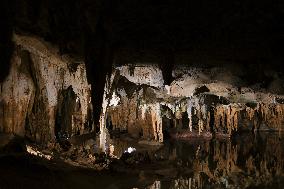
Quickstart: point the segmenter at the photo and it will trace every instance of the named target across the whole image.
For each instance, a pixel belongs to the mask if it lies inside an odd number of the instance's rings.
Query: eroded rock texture
[[[55,136],[82,134],[83,132],[92,130],[91,111],[90,86],[87,82],[85,64],[69,57],[60,56],[57,49],[49,44],[37,38],[18,35],[14,35],[14,41],[16,48],[11,61],[11,67],[9,75],[1,85],[0,108],[0,131],[5,132],[12,133],[23,136],[28,136],[29,138],[39,142],[46,142],[55,139]]]
[[[238,72],[234,73],[224,68],[206,68],[180,67],[175,69],[172,74],[174,79],[170,85],[164,85],[163,75],[159,67],[152,65],[132,65],[117,67],[115,70],[118,76],[114,79],[110,94],[106,117],[106,126],[109,130],[118,131],[126,131],[134,137],[162,142],[164,139],[164,135],[169,135],[175,138],[184,138],[201,137],[210,138],[214,136],[219,137],[229,137],[235,132],[242,130],[248,130],[252,131],[267,130],[279,131],[283,130],[284,112],[282,85],[273,85],[277,81],[283,81],[281,74],[275,73],[265,73],[272,76],[272,81],[265,86],[261,83],[250,85]]]

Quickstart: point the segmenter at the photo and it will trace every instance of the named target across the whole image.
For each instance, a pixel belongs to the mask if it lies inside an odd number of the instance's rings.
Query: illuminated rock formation
[[[111,76],[107,80],[103,100],[100,127],[102,143],[106,140],[108,131],[126,132],[136,138],[153,141],[164,142],[164,136],[169,135],[176,138],[182,138],[203,137],[207,138],[218,137],[229,137],[235,132],[242,130],[271,130],[278,131],[283,130],[284,95],[271,93],[278,90],[276,86],[265,88],[253,86],[241,86],[245,82],[237,75],[219,67],[203,69],[188,67],[178,67],[171,73],[174,79],[170,85],[165,85],[161,69],[156,65],[136,64],[138,65],[126,65],[115,67]],[[9,75],[1,85],[1,131],[23,135],[37,141],[48,141],[56,138],[66,138],[92,131],[94,127],[92,123],[92,110],[90,92],[90,86],[87,81],[85,64],[81,61],[65,56],[61,56],[56,48],[39,39],[25,36],[15,35],[14,41],[17,46],[11,62],[12,66]],[[277,77],[277,81],[282,79]]]
[[[137,67],[132,65],[119,67],[115,69],[119,75],[113,85],[112,95],[109,100],[113,102],[107,109],[108,122],[106,123],[108,128],[112,130],[126,131],[134,137],[163,142],[163,132],[170,132],[172,137],[179,138],[185,138],[200,137],[211,138],[212,136],[221,137],[229,137],[235,132],[239,130],[270,130],[279,131],[283,130],[283,125],[284,121],[283,110],[284,106],[279,99],[283,99],[283,96],[271,93],[265,89],[258,90],[248,87],[238,87],[242,80],[232,74],[227,74],[227,80],[220,76],[225,70],[216,68],[205,70],[190,68],[175,69],[173,72],[175,79],[170,86],[164,86],[161,72],[159,68],[155,66],[145,65],[137,65]]]
[[[57,49],[49,44],[37,38],[18,35],[14,35],[14,41],[17,47],[11,61],[12,66],[9,75],[3,83],[1,83],[0,110],[1,114],[0,119],[0,131],[17,134],[23,136],[27,136],[36,141],[45,142],[54,140],[56,135],[59,137],[66,137],[92,130],[90,98],[90,87],[87,82],[85,66],[83,62],[76,61],[68,57],[60,56]]]

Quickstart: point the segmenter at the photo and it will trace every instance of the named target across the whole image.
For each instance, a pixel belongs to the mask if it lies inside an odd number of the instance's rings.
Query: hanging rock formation
[[[92,130],[91,111],[92,111],[90,95],[90,86],[87,82],[85,64],[69,57],[59,55],[57,48],[54,47],[40,39],[33,37],[18,35],[14,35],[14,42],[16,46],[11,62],[11,68],[8,77],[0,84],[1,88],[0,101],[0,132],[13,133],[22,136],[26,136],[33,140],[44,143],[54,140],[59,133],[56,133],[55,124],[58,131],[68,131],[69,135],[81,134]]]
[[[262,88],[256,85],[243,87],[243,82],[241,77],[219,67],[204,69],[186,67],[182,68],[177,68],[173,71],[174,81],[169,85],[164,85],[162,73],[160,69],[154,65],[141,65],[122,66],[115,69],[119,76],[113,83],[113,89],[110,96],[110,103],[107,109],[107,120],[106,127],[110,130],[128,132],[133,137],[162,142],[164,139],[164,134],[168,134],[175,138],[184,138],[201,137],[205,138],[218,137],[229,137],[235,132],[242,130],[256,131],[261,130],[279,131],[283,130],[284,116],[283,117],[284,105],[282,100],[284,96],[280,94],[276,94],[268,88]],[[226,74],[226,80],[219,75]]]
[[[214,136],[219,137],[229,137],[235,132],[242,130],[256,131],[261,130],[269,130],[278,131],[283,130],[283,122],[284,100],[281,83],[284,76],[280,73],[267,71],[265,74],[273,80],[265,84],[261,83],[248,84],[246,78],[225,68],[213,67],[204,68],[186,67],[179,66],[172,71],[173,80],[170,85],[164,85],[163,74],[159,66],[152,64],[132,64],[115,67],[112,75],[108,78],[103,99],[103,105],[100,126],[101,133],[106,139],[107,131],[126,132],[134,137],[146,140],[161,142],[169,135],[176,138],[184,138],[201,137],[210,138]],[[6,79],[1,85],[0,114],[1,132],[12,133],[28,137],[33,140],[41,142],[53,141],[56,137],[60,139],[93,131],[91,98],[90,97],[90,86],[87,81],[85,64],[81,61],[71,57],[59,55],[58,49],[38,38],[18,35],[14,35],[15,50],[12,57],[10,73]]]

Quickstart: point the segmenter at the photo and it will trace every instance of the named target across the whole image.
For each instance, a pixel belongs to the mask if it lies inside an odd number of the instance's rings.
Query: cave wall
[[[35,89],[32,78],[29,72],[28,67],[24,64],[27,63],[21,60],[21,52],[18,48],[14,53],[14,55],[11,61],[11,67],[9,75],[3,83],[1,83],[1,104],[0,108],[1,112],[0,121],[0,126],[1,132],[6,132],[17,133],[18,135],[25,136],[25,124],[27,115],[31,110],[30,100],[32,101],[34,97],[35,93]]]
[[[247,76],[251,74],[251,70],[247,70],[241,65],[230,62],[226,66],[222,63],[212,65],[206,64],[199,68],[196,64],[189,66],[181,64],[174,69],[172,73],[173,80],[169,85],[165,84],[164,77],[161,67],[154,62],[140,63],[142,64],[132,63],[119,66],[115,65],[114,70],[119,75],[112,78],[114,80],[107,97],[109,102],[105,119],[112,130],[126,131],[134,137],[163,142],[164,138],[164,131],[172,129],[179,132],[187,131],[173,136],[178,137],[209,136],[213,134],[230,135],[240,129],[249,130],[283,130],[283,73],[271,70],[262,70],[266,80],[260,82],[257,78],[252,84]],[[87,80],[85,64],[80,59],[72,58],[66,55],[60,55],[57,48],[37,37],[18,35],[14,35],[13,41],[16,47],[11,62],[11,68],[8,76],[1,86],[1,131],[26,136],[36,141],[45,142],[59,137],[58,132],[63,136],[64,132],[68,133],[66,137],[93,131],[94,127],[92,123],[92,111],[90,87]],[[188,61],[187,56],[183,59],[178,56],[175,58],[180,61]]]
[[[175,57],[177,53],[189,54],[196,60],[194,64],[199,65],[206,65],[209,61],[213,66],[217,63],[212,61],[212,57],[227,61],[235,61],[251,70],[251,74],[255,74],[256,70],[265,69],[269,67],[277,70],[283,62],[283,54],[280,48],[283,42],[283,29],[282,16],[283,2],[233,2],[223,1],[218,4],[210,2],[191,2],[184,0],[177,2],[170,0],[166,0],[162,3],[149,1],[129,0],[118,1],[114,0],[85,0],[81,1],[71,0],[29,0],[17,1],[1,1],[0,22],[2,28],[0,38],[1,62],[0,66],[1,70],[0,81],[4,80],[8,73],[10,60],[13,48],[12,36],[13,32],[38,36],[54,44],[58,45],[60,54],[67,54],[80,57],[85,60],[89,82],[92,83],[92,101],[94,106],[101,106],[103,99],[103,92],[105,81],[105,75],[110,74],[112,63],[120,61],[113,58],[113,52],[126,49],[143,57],[147,57],[147,52],[151,51],[159,57],[164,80],[168,86],[172,80],[171,71],[174,66],[180,63]],[[93,115],[97,123],[101,112],[101,108],[96,108]],[[262,79],[262,74],[257,76],[251,80]],[[276,81],[274,85],[278,85],[280,81]],[[129,55],[122,55],[128,59]],[[186,64],[194,62],[185,61]],[[123,64],[128,63],[122,60]]]
[[[76,126],[79,131],[74,133],[83,134],[84,131],[92,131],[92,125],[90,119],[91,102],[90,95],[90,86],[87,82],[85,64],[81,61],[76,60],[66,56],[59,55],[58,49],[39,38],[35,37],[20,35],[14,35],[14,42],[16,46],[11,63],[11,68],[8,76],[1,85],[1,114],[0,118],[1,122],[0,127],[1,131],[13,133],[23,136],[27,136],[32,139],[39,142],[46,142],[55,139],[55,126],[57,111],[58,107],[62,106],[63,101],[59,100],[62,92],[66,89],[71,86],[73,91],[76,95],[76,101],[79,101],[81,115],[78,116],[81,121],[80,127]],[[77,116],[71,116],[72,119]],[[74,125],[72,121],[72,130]]]
[[[249,83],[246,77],[241,76],[246,75],[248,71],[242,68],[238,71],[233,72],[225,67],[215,67],[203,68],[191,66],[178,66],[173,70],[172,75],[174,79],[170,85],[165,85],[161,69],[157,65],[144,64],[117,66],[115,70],[119,73],[114,82],[107,110],[107,125],[110,130],[127,132],[133,137],[142,139],[163,142],[165,133],[172,135],[170,137],[187,139],[194,137],[199,137],[212,138],[213,136],[222,138],[230,136],[240,131],[282,131],[284,123],[284,111],[283,96],[282,92],[283,88],[281,84],[274,88],[271,87],[275,81],[283,80],[283,74],[268,71],[267,75],[274,75],[274,79],[272,79],[265,85],[261,82],[256,80],[253,84]]]
[[[25,56],[33,62],[39,62],[28,69],[34,70],[31,75],[35,87],[33,104],[28,107],[32,109],[28,125],[38,125],[36,118],[40,115],[45,115],[39,122],[45,125],[54,125],[54,112],[53,108],[57,102],[59,88],[67,89],[68,85],[76,86],[77,78],[69,79],[69,71],[62,73],[51,66],[54,62],[66,71],[65,60],[61,55],[68,54],[84,58],[88,80],[93,86],[91,91],[93,106],[100,107],[102,103],[106,76],[110,74],[113,63],[124,64],[135,64],[140,61],[121,61],[112,55],[124,48],[133,55],[122,54],[123,58],[135,57],[137,53],[141,57],[147,57],[149,52],[158,57],[159,61],[148,61],[148,64],[158,63],[161,69],[157,74],[162,73],[166,91],[170,90],[170,96],[178,98],[185,97],[203,82],[194,83],[186,78],[176,81],[176,85],[171,83],[174,79],[171,75],[172,68],[180,63],[195,67],[219,66],[219,61],[226,62],[225,65],[233,62],[244,67],[240,70],[247,72],[247,75],[238,75],[238,78],[246,77],[250,83],[267,79],[261,71],[271,67],[275,72],[283,62],[282,52],[279,47],[283,41],[281,15],[283,3],[272,3],[248,2],[244,3],[234,2],[223,2],[221,7],[213,3],[190,3],[186,0],[178,2],[170,1],[165,1],[164,4],[129,0],[119,1],[92,1],[88,0],[78,1],[50,0],[52,1],[4,1],[2,8],[0,20],[4,32],[0,34],[1,45],[1,54],[3,69],[1,74],[0,81],[6,78],[10,57],[13,51],[12,35],[13,31],[39,36],[52,43],[58,45],[59,51],[50,53],[62,57],[57,61],[49,60],[49,52],[39,46],[32,46],[28,40],[22,40],[22,44],[28,51]],[[206,86],[216,96],[232,93],[226,89],[231,87],[230,83],[222,84],[223,89],[217,89],[216,84],[212,82]],[[283,88],[277,87],[283,83],[283,79],[279,79],[277,75],[267,78],[275,81],[269,85],[272,93],[283,94]],[[100,118],[102,108],[93,108],[93,114],[96,124]],[[133,72],[128,78],[139,85],[142,80],[147,80],[144,76],[133,77]],[[161,87],[162,80],[152,77],[149,83],[157,83],[156,87]],[[219,77],[219,81],[231,79],[226,71],[222,71],[223,75]],[[32,134],[37,130],[36,126],[28,127]],[[202,76],[205,83],[214,78],[207,79],[206,73]],[[254,94],[246,91],[244,95],[254,98]],[[80,98],[80,104],[85,107],[87,101]],[[79,94],[77,87],[73,87],[74,93]],[[187,57],[179,60],[178,54]],[[83,108],[82,114],[83,118],[87,111]],[[40,91],[39,86],[47,86]],[[39,135],[32,138],[45,138]],[[57,80],[60,82],[52,84],[53,80]],[[176,125],[180,125],[180,121],[175,121]],[[51,131],[49,127],[44,133]],[[236,72],[234,68],[229,70]],[[182,88],[178,86],[185,84]]]

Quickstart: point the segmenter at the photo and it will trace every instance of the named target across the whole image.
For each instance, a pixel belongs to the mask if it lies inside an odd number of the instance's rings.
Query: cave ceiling
[[[276,1],[251,1],[247,2],[231,1],[190,1],[182,0],[178,1],[168,0],[164,1],[134,0],[88,0],[78,1],[72,0],[68,1],[62,0],[24,0],[19,2],[15,1],[4,1],[2,21],[2,32],[9,37],[11,31],[37,35],[59,46],[62,53],[69,53],[77,56],[84,57],[88,48],[95,48],[107,43],[113,50],[129,48],[140,52],[177,51],[199,52],[198,54],[209,55],[218,58],[244,59],[248,57],[252,59],[267,59],[281,56],[279,46],[283,40],[283,24],[280,19],[283,12],[284,4]],[[88,45],[93,42],[102,44]]]

